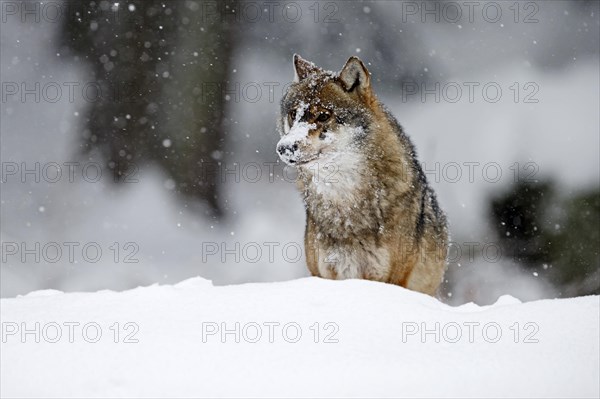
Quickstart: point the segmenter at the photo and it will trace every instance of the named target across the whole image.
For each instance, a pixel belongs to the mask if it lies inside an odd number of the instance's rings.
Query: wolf
[[[370,73],[358,57],[350,57],[339,72],[326,71],[294,53],[294,80],[281,100],[278,124],[281,138],[277,144],[276,151],[283,162],[298,169],[297,186],[303,196],[306,215],[304,243],[307,265],[312,275],[330,279],[365,279],[394,284],[419,292],[435,295],[445,272],[449,238],[447,221],[417,159],[415,148],[397,121],[377,98],[372,89]]]

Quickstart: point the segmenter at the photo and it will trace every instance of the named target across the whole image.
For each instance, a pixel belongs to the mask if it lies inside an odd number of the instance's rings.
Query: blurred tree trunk
[[[224,100],[221,90],[206,88],[222,85],[227,79],[233,43],[233,26],[217,18],[209,19],[202,11],[202,2],[184,1],[131,0],[125,3],[93,2],[69,3],[71,18],[65,18],[63,32],[65,51],[89,66],[92,85],[88,85],[88,107],[84,116],[86,126],[80,136],[83,153],[99,152],[109,168],[113,169],[116,176],[125,176],[152,163],[157,164],[171,176],[166,186],[181,195],[206,201],[215,214],[219,214],[218,197],[218,173],[203,173],[203,163],[214,163],[222,152],[224,144],[222,125],[224,113]]]

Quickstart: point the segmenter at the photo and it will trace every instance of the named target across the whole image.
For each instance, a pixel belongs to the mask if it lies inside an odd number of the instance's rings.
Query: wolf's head
[[[281,138],[277,145],[277,151],[281,159],[287,164],[301,166],[309,164],[317,160],[329,161],[342,154],[347,154],[363,140],[374,117],[375,97],[372,92],[369,73],[362,61],[356,57],[351,57],[338,74],[324,70],[294,54],[294,66],[295,76],[294,81],[281,101],[280,118],[279,122]]]

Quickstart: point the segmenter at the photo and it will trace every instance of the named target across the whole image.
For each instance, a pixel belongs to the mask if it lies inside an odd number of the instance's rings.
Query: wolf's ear
[[[308,76],[316,73],[322,71],[322,70],[313,63],[304,59],[297,54],[294,54],[293,59],[295,75],[294,78],[294,82],[297,83],[307,78]]]
[[[370,74],[369,72],[361,60],[355,56],[351,56],[339,73],[339,78],[345,90],[351,92],[357,88],[361,91],[370,88]]]

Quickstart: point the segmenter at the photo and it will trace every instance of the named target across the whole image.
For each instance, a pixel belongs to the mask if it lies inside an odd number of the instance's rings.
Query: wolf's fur
[[[362,278],[400,285],[413,290],[433,295],[441,283],[445,269],[448,242],[447,223],[417,159],[414,147],[394,117],[384,108],[372,91],[369,72],[359,58],[351,57],[339,73],[325,71],[295,55],[294,59],[295,81],[282,100],[280,122],[281,138],[277,150],[286,163],[297,166],[299,171],[298,186],[304,197],[306,212],[305,246],[308,268],[313,275],[333,279]]]

